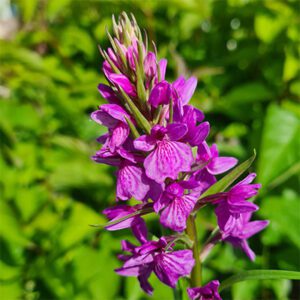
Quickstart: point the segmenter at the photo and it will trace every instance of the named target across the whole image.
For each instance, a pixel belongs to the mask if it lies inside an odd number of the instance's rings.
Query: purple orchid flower
[[[113,83],[118,89],[118,87],[123,89],[126,94],[128,94],[128,96],[133,97],[133,98],[137,96],[136,89],[134,86],[126,76],[122,74],[118,74],[112,73],[110,74],[109,74],[108,78],[112,84]]]
[[[123,251],[126,251],[132,254],[125,256],[123,255],[119,257],[124,263],[123,267],[115,270],[119,275],[126,276],[132,276],[137,277],[143,290],[148,294],[152,294],[153,289],[147,280],[153,271],[160,281],[173,288],[175,288],[179,278],[183,276],[187,276],[192,270],[194,263],[193,255],[191,250],[186,250],[172,251],[170,246],[167,250],[168,242],[165,237],[161,237],[158,241],[149,241],[137,247],[125,241],[122,244]]]
[[[185,80],[183,76],[181,76],[175,81],[174,81],[172,85],[175,97],[177,98],[177,96],[180,100],[182,106],[186,105],[190,100],[192,96],[193,95],[197,85],[197,80],[195,77],[191,77],[187,80]]]
[[[160,72],[160,81],[162,81],[165,79],[165,75],[166,71],[167,61],[166,59],[161,59],[157,64],[157,58],[154,52],[148,52],[144,60],[144,69],[146,80],[146,88],[148,89],[152,80],[156,85],[159,81],[159,75],[158,75]]]
[[[169,104],[170,100],[171,92],[171,85],[166,81],[161,81],[161,82],[156,85],[155,85],[150,94],[148,102],[154,107],[156,108],[160,105],[164,105]]]
[[[258,210],[258,206],[253,203],[246,200],[254,196],[258,193],[258,190],[261,186],[261,184],[250,184],[254,179],[257,175],[255,173],[251,173],[244,179],[231,188],[230,190],[214,202],[215,204],[220,204],[216,209],[217,215],[227,211],[231,214],[240,213],[254,212],[254,211]]]
[[[227,171],[233,167],[237,164],[238,160],[232,157],[219,157],[219,155],[216,144],[213,144],[210,148],[205,141],[202,144],[198,146],[198,148],[196,160],[199,165],[203,165],[204,167],[210,174],[215,175],[221,174]]]
[[[117,198],[123,200],[127,200],[133,197],[138,200],[142,200],[143,201],[147,199],[147,196],[153,184],[152,180],[147,177],[143,168],[137,164],[138,161],[142,161],[142,158],[127,151],[123,148],[116,153],[111,153],[108,148],[102,147],[102,149],[95,154],[92,158],[95,161],[99,163],[104,163],[110,165],[117,166],[118,168],[116,175],[117,175],[117,183],[116,194]]]
[[[187,291],[188,295],[191,300],[222,300],[218,292],[218,289],[220,284],[218,280],[214,280],[202,287],[188,288]]]
[[[110,104],[115,104],[120,105],[120,101],[116,94],[110,86],[103,84],[99,84],[98,86],[98,90],[103,98],[107,100],[109,103]]]
[[[251,261],[255,261],[255,254],[249,246],[247,239],[251,237],[265,228],[269,224],[269,220],[255,221],[249,222],[252,214],[251,212],[238,214],[232,214],[228,211],[226,211],[226,207],[222,207],[222,204],[218,206],[219,211],[224,208],[222,213],[217,214],[219,227],[221,231],[223,241],[231,243],[235,247],[240,248],[244,251]]]
[[[196,246],[191,244],[185,235],[178,234],[153,241],[148,241],[146,224],[141,216],[154,210],[160,217],[160,223],[173,231],[181,232],[185,230],[188,217],[208,203],[216,205],[215,211],[219,228],[218,233],[208,240],[201,252],[195,259],[205,257],[216,243],[222,240],[242,249],[252,261],[256,257],[246,240],[269,225],[267,221],[250,221],[252,212],[258,210],[258,206],[248,200],[257,194],[260,184],[252,184],[255,174],[251,174],[227,191],[207,196],[197,200],[217,180],[215,176],[225,172],[237,165],[237,159],[230,157],[220,157],[215,143],[210,148],[205,141],[210,131],[210,124],[204,121],[204,113],[188,104],[197,86],[197,80],[194,76],[187,79],[181,76],[171,84],[165,80],[167,61],[163,59],[158,61],[156,47],[154,52],[149,51],[134,17],[130,18],[124,12],[117,23],[113,17],[114,37],[109,36],[112,47],[100,52],[104,58],[103,71],[110,85],[99,84],[98,89],[103,98],[107,100],[108,104],[102,105],[91,116],[94,121],[108,128],[108,132],[96,139],[103,147],[91,158],[97,162],[115,166],[117,181],[116,194],[117,200],[127,200],[133,197],[143,203],[136,205],[120,205],[105,209],[104,213],[110,221],[105,229],[113,231],[129,227],[141,246],[134,245],[127,241],[122,241],[122,249],[128,253],[117,256],[125,264],[115,271],[120,275],[137,277],[143,290],[150,295],[153,289],[147,280],[153,271],[164,284],[174,288],[179,278],[191,274],[191,283],[193,287],[197,282],[192,270],[195,263],[191,249],[174,251],[175,240],[180,239],[188,249]],[[193,300],[221,300],[218,290],[219,282],[214,280],[202,287],[194,287],[187,290],[189,297]],[[196,233],[186,230],[191,240]],[[193,156],[192,147],[198,151],[195,159]]]
[[[154,209],[156,213],[161,212],[160,219],[161,224],[173,230],[178,232],[183,231],[186,227],[186,222],[188,217],[193,209],[196,202],[197,198],[192,195],[184,194],[185,188],[190,188],[194,186],[189,187],[186,182],[175,182],[167,186],[159,199],[154,204]]]
[[[99,139],[100,143],[107,139],[107,145],[111,151],[111,152],[115,152],[115,149],[120,147],[126,140],[129,135],[130,131],[126,121],[125,117],[130,118],[126,111],[120,106],[116,104],[104,104],[99,107],[99,110],[95,111],[91,114],[91,118],[96,122],[109,128],[109,135],[106,134]]]
[[[147,176],[159,183],[163,183],[166,178],[170,178],[175,180],[180,172],[190,171],[191,166],[193,159],[191,148],[187,145],[177,141],[184,136],[187,130],[186,126],[181,124],[169,124],[166,128],[156,124],[151,130],[151,135],[144,135],[138,138],[134,141],[134,145],[137,150],[146,151],[151,153],[146,158],[144,162],[145,171]]]
[[[132,231],[135,236],[141,243],[144,243],[148,240],[146,239],[147,233],[147,228],[145,222],[138,214],[132,217],[113,225],[108,224],[105,228],[110,231],[114,231],[127,228],[131,228]],[[140,210],[146,206],[140,205],[131,206],[127,205],[117,205],[117,206],[105,209],[103,212],[111,222],[119,219]]]
[[[189,105],[184,105],[181,110],[175,109],[174,120],[175,123],[185,124],[187,127],[187,131],[185,135],[181,139],[182,142],[189,143],[192,147],[197,146],[202,144],[209,134],[210,126],[208,122],[199,123],[204,120],[204,114],[199,110]]]
[[[218,205],[215,211],[218,221],[218,225],[220,229],[222,237],[222,240],[229,242],[235,246],[243,249],[243,250],[251,260],[255,260],[255,255],[249,246],[246,239],[249,238],[266,227],[269,223],[269,221],[257,221],[249,222],[253,211],[258,210],[258,206],[253,203],[246,200],[254,196],[258,193],[258,189],[262,186],[259,184],[250,184],[256,176],[256,173],[251,173],[244,179],[237,184],[227,193],[219,199],[215,201]]]

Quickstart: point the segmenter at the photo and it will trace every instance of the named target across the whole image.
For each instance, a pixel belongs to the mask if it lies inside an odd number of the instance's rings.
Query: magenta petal
[[[118,120],[126,124],[125,116],[130,117],[124,109],[120,106],[116,104],[104,104],[99,107],[99,110],[96,111],[91,114],[91,118],[96,122],[109,128],[113,128],[118,124]]]
[[[140,267],[138,266],[135,266],[126,268],[123,267],[116,269],[115,270],[116,273],[122,276],[132,276],[137,277],[139,274]]]
[[[126,200],[132,197],[138,200],[143,200],[149,190],[149,184],[145,175],[141,167],[129,164],[125,164],[118,170],[117,175],[117,197],[122,200]]]
[[[137,216],[139,217],[135,217],[132,223],[132,224],[131,228],[134,235],[140,242],[142,244],[147,242],[147,229],[146,225],[144,221],[141,217]]]
[[[154,181],[149,179],[150,181],[150,188],[148,193],[146,197],[146,199],[149,198],[153,200],[155,202],[159,199],[163,191],[164,185],[165,184],[160,184]]]
[[[219,281],[215,280],[213,280],[204,286],[200,287],[188,288],[187,291],[188,295],[191,300],[222,300],[218,292],[218,289],[220,285]]]
[[[200,164],[208,162],[211,158],[211,152],[209,147],[206,142],[201,143],[203,144],[198,145],[197,154],[197,160]]]
[[[245,201],[239,201],[234,203],[228,202],[229,206],[229,211],[234,214],[235,213],[245,213],[257,211],[259,208],[258,206],[251,202]]]
[[[126,205],[119,205],[114,207],[108,208],[103,211],[103,214],[106,215],[109,220],[112,221],[119,219],[134,212],[135,210],[134,208]],[[129,218],[129,219],[123,221],[117,224],[113,225],[109,225],[105,227],[107,230],[112,231],[118,230],[130,227],[133,220],[133,218]]]
[[[108,146],[112,152],[114,152],[116,148],[120,147],[125,141],[129,135],[130,131],[128,126],[125,124],[120,122],[118,126],[115,127],[112,131],[112,133],[108,143]]]
[[[197,79],[195,77],[191,77],[186,81],[181,93],[182,101],[183,105],[187,104],[191,98],[194,93],[195,90],[197,85]]]
[[[203,169],[197,172],[193,178],[195,181],[199,183],[198,187],[197,187],[193,189],[193,193],[194,193],[199,196],[212,185],[216,182],[216,178],[214,176],[207,172],[206,168]]]
[[[154,271],[157,276],[162,282],[171,287],[175,288],[178,280],[180,277],[189,275],[194,265],[194,261],[193,256],[191,250],[182,250],[178,251],[175,251],[171,253],[162,253],[155,256],[155,264]]]
[[[181,93],[183,89],[185,84],[185,80],[183,76],[182,75],[178,77],[172,84],[173,89],[175,89],[178,95],[179,94],[181,97]]]
[[[218,149],[216,144],[214,142],[210,148],[211,155],[214,159],[214,157],[218,157],[219,155]]]
[[[203,121],[205,117],[203,112],[200,110],[194,107],[193,106],[194,110],[194,114],[195,112],[197,122],[201,122]]]
[[[242,249],[246,254],[251,261],[254,261],[256,257],[256,256],[254,252],[250,247],[247,241],[248,240],[242,240],[240,244],[240,246]]]
[[[134,97],[136,96],[136,92],[135,88],[130,81],[125,75],[112,73],[112,74],[109,75],[109,79],[115,86],[120,87],[130,96]]]
[[[262,186],[259,184],[236,184],[231,190],[229,194],[229,197],[230,201],[234,201],[235,202],[241,199],[248,199],[254,196],[258,193],[258,189]]]
[[[121,147],[122,148],[117,149],[117,153],[123,158],[124,158],[129,161],[135,163],[137,162],[137,157],[132,153],[126,150]]]
[[[132,70],[136,70],[134,57],[136,56],[135,50],[134,47],[130,46],[127,49],[126,57],[129,65]]]
[[[193,135],[189,142],[191,145],[192,146],[197,146],[203,143],[204,141],[207,137],[209,133],[210,129],[210,125],[208,122],[204,122],[195,128]]]
[[[254,173],[250,173],[250,174],[245,177],[245,178],[235,185],[235,187],[242,185],[249,184],[256,178],[256,174]]]
[[[136,277],[140,275],[140,272],[141,266],[152,262],[153,261],[153,257],[151,255],[145,254],[146,255],[141,255],[136,257],[134,256],[129,259],[124,263],[123,267],[115,270],[116,273],[123,276],[134,276]]]
[[[169,204],[172,200],[171,198],[166,195],[166,193],[162,193],[161,197],[156,201],[154,203],[153,207],[155,212],[158,213]]]
[[[225,172],[227,171],[236,165],[238,161],[236,158],[230,157],[214,157],[208,165],[207,168],[210,173],[214,175],[220,174]]]
[[[125,117],[125,116],[129,118],[130,118],[129,114],[119,105],[115,104],[104,104],[100,106],[99,109],[108,114],[115,119],[127,124]]]
[[[156,108],[160,105],[167,104],[169,104],[170,100],[171,90],[170,85],[167,81],[163,81],[154,86],[150,94],[148,102],[154,107]]]
[[[91,119],[99,124],[100,124],[109,128],[113,128],[117,125],[119,121],[114,118],[105,112],[103,112],[102,110],[98,110],[91,113]]]
[[[99,84],[98,87],[98,89],[102,97],[107,100],[110,104],[119,104],[120,102],[114,91],[113,92],[112,88],[104,84]]]
[[[156,57],[154,53],[152,52],[148,52],[148,53],[144,60],[144,70],[145,72],[148,77],[152,77],[156,74],[157,68],[156,61]]]
[[[240,233],[240,237],[244,239],[247,239],[259,232],[269,225],[270,222],[266,220],[262,220],[264,221],[253,221],[246,224],[243,228],[242,232]]]
[[[155,150],[148,155],[144,162],[146,173],[147,176],[152,179],[159,183],[163,183],[166,178],[170,178],[175,180],[180,172],[189,171],[193,161],[193,157],[191,149],[188,145],[178,142],[164,140],[158,142]]]
[[[109,63],[105,60],[103,63],[102,68],[104,73],[107,78],[109,78],[110,75],[113,74],[113,71]]]
[[[104,144],[107,140],[109,136],[109,135],[110,134],[106,133],[102,135],[97,138],[97,142],[101,144]]]
[[[136,248],[136,246],[130,242],[126,240],[122,240],[121,243],[121,247],[123,252],[124,251],[128,252],[133,253],[135,248]]]
[[[162,211],[160,219],[161,224],[173,230],[174,231],[179,231],[177,232],[183,231],[186,227],[186,222],[188,217],[193,209],[195,205],[196,199],[193,197],[186,195],[182,197],[175,197],[175,199]]]
[[[161,59],[159,62],[160,73],[161,75],[161,80],[164,80],[165,78],[167,63],[167,59]]]
[[[142,267],[141,267],[140,271],[140,275],[138,277],[139,282],[141,287],[147,294],[152,295],[153,291],[153,289],[149,282],[148,283],[148,279],[153,269],[152,265],[150,264],[151,265],[146,265]]]
[[[167,134],[172,141],[176,141],[182,138],[187,132],[187,127],[185,124],[173,123],[167,125]]]
[[[153,150],[156,144],[155,138],[154,140],[151,136],[145,135],[143,135],[138,138],[134,140],[134,145],[135,149],[148,152],[149,151]]]

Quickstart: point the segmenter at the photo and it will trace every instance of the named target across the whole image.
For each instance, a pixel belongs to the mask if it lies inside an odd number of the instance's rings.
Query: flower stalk
[[[196,225],[195,218],[194,216],[190,215],[187,221],[187,225],[186,232],[189,237],[193,242],[192,250],[194,259],[195,259],[195,264],[193,270],[192,268],[191,277],[191,287],[194,287],[201,286],[202,282],[202,267],[200,259],[200,246],[197,234],[197,229]]]

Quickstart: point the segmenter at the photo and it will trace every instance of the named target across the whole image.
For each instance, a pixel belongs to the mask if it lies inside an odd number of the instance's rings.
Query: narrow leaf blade
[[[256,153],[254,149],[254,154],[248,159],[236,167],[228,174],[219,180],[208,189],[202,194],[200,199],[204,199],[203,198],[214,194],[219,193],[224,191],[250,167],[254,160],[256,156]]]
[[[300,280],[300,272],[293,271],[279,270],[249,270],[251,271],[246,271],[232,276],[221,283],[220,290],[220,291],[231,286],[232,285],[238,282],[249,280],[256,280],[277,279],[285,279],[296,280]]]

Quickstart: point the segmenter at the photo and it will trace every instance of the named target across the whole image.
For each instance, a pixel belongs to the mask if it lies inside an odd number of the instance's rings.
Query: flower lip
[[[159,125],[155,125],[151,130],[151,136],[156,139],[159,140],[163,140],[163,139],[165,136],[167,132],[167,129],[166,128]]]
[[[178,183],[174,182],[176,183],[173,183],[168,186],[167,185],[166,192],[174,196],[180,197],[183,196],[184,192],[184,188]]]

